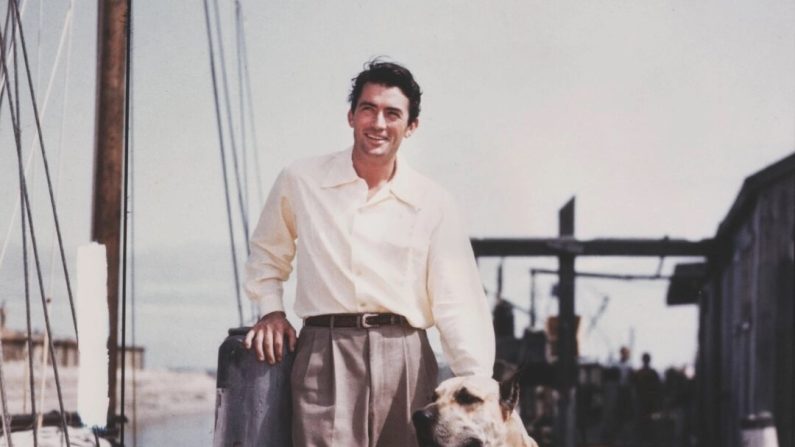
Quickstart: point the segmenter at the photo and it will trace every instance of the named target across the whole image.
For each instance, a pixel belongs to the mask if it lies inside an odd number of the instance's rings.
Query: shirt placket
[[[372,216],[366,216],[367,213],[378,212],[375,208],[390,197],[391,193],[388,185],[385,186],[372,197],[368,200],[367,196],[368,192],[366,184],[362,181],[356,185],[361,190],[357,192],[356,204],[353,208],[353,214],[351,224],[351,271],[354,277],[354,299],[357,312],[365,312],[367,309],[367,303],[363,300],[360,292],[360,288],[365,278],[367,266],[363,264],[361,256],[361,250],[365,249],[365,239],[362,234],[363,225],[371,224]]]

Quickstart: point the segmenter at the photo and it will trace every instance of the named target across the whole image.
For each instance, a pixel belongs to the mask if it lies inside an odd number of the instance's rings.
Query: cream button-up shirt
[[[469,240],[460,222],[459,213],[448,193],[413,169],[399,156],[394,177],[368,200],[368,185],[355,172],[352,162],[352,151],[348,150],[296,162],[281,172],[270,193],[250,241],[251,254],[246,265],[246,293],[258,304],[261,314],[283,310],[283,283],[291,273],[293,258],[297,256],[297,283],[295,311],[299,317],[336,313],[389,312],[405,316],[411,325],[418,328],[438,327],[445,356],[456,376],[474,374],[491,376],[495,353],[495,344],[491,316]]]

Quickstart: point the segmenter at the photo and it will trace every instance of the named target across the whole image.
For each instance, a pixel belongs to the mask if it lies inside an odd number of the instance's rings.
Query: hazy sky
[[[460,200],[473,237],[555,236],[558,207],[576,194],[578,237],[682,237],[694,239],[712,237],[747,176],[795,150],[795,3],[767,0],[753,2],[564,1],[242,2],[261,172],[266,191],[281,167],[293,159],[347,148],[352,138],[346,120],[348,85],[367,59],[384,54],[412,69],[424,91],[419,131],[400,150],[416,168],[436,179]],[[134,2],[134,165],[139,339],[147,343],[152,364],[163,366],[213,366],[216,345],[226,327],[237,325],[202,1]],[[53,171],[61,172],[58,193],[68,251],[88,241],[93,143],[96,1],[75,0],[68,89],[63,86],[68,44],[64,46],[45,120],[45,139]],[[658,366],[691,362],[695,351],[696,307],[665,308],[665,285],[578,280],[577,307],[589,321],[606,295],[610,301],[596,329],[583,339],[585,354],[604,358],[634,331],[637,350],[651,350]],[[24,19],[40,104],[53,66],[68,0],[26,1]],[[4,242],[17,193],[16,160],[6,103],[0,117],[0,242]],[[0,270],[0,291],[14,310],[11,325],[20,328],[18,221]],[[554,260],[506,260],[505,295],[527,308],[530,266],[554,267]],[[578,260],[580,270],[651,273],[657,269],[657,259]],[[233,2],[221,2],[229,78],[237,111]],[[49,251],[51,235],[40,165],[33,176],[42,245]],[[555,303],[548,296],[553,279],[545,277],[538,282],[541,314],[554,313]],[[480,262],[485,286],[493,291],[497,261]],[[251,220],[260,206],[252,168],[249,169]],[[30,111],[23,107],[25,152],[34,136]],[[62,166],[56,166],[63,128]],[[664,271],[670,271],[676,261],[667,259]],[[68,94],[62,126],[63,94]],[[55,301],[64,300],[56,287]]]

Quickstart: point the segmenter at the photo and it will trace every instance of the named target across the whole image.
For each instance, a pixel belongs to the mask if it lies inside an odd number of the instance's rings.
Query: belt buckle
[[[371,324],[367,322],[367,318],[372,317],[376,317],[380,314],[376,313],[362,313],[360,319],[360,327],[366,329],[376,327],[379,325],[377,324]]]

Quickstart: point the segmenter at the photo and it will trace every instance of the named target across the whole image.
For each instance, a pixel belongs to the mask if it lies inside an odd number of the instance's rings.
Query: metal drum
[[[242,344],[249,327],[229,329],[229,335],[219,348],[214,439],[213,447],[292,447],[291,432],[291,416],[290,373],[294,356],[286,348],[283,361],[273,365],[258,361],[253,351],[246,350]]]

